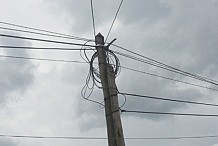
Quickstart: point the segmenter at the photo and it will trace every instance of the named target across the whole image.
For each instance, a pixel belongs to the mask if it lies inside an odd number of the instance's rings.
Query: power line
[[[79,140],[106,140],[109,138],[99,137],[80,137],[64,136],[40,136],[24,135],[5,135],[1,134],[0,137],[4,137],[15,138],[24,138],[39,139],[64,139]]]
[[[122,56],[138,61],[144,63],[166,70],[179,74],[192,78],[198,80],[209,83],[214,85],[218,85],[217,81],[210,79],[202,77],[189,73],[182,71],[177,69],[177,70],[172,69],[174,68],[170,68],[166,66],[164,66],[160,64],[156,63],[140,58],[133,56],[123,53],[116,51],[112,51],[115,53]]]
[[[35,47],[21,46],[0,46],[0,48],[6,48],[10,49],[11,48],[25,50],[54,50],[69,51],[73,51],[88,50],[92,50],[92,51],[97,49],[85,48],[87,49],[77,48],[66,48],[52,47]]]
[[[79,38],[72,37],[59,35],[44,33],[36,32],[23,30],[19,29],[15,29],[6,27],[0,27],[0,29],[8,30],[13,31],[21,32],[34,34],[46,36],[55,37],[67,39],[71,39],[78,40],[87,41],[87,39]]]
[[[68,136],[42,136],[26,135],[12,135],[4,134],[0,134],[0,137],[13,138],[21,138],[38,139],[58,139],[75,140],[99,140],[116,139],[114,138],[98,137],[84,137]],[[177,140],[194,139],[198,139],[213,138],[217,138],[218,136],[218,135],[202,135],[200,136],[185,136],[169,137],[127,137],[124,139],[129,140]]]
[[[140,54],[129,50],[123,47],[121,47],[117,45],[111,44],[114,46],[121,49],[133,54],[141,57],[154,62],[157,64],[162,65],[160,66],[164,66],[171,69],[181,73],[186,74],[186,76],[188,75],[190,77],[198,79],[207,80],[212,82],[218,82],[218,81],[214,80],[204,77],[197,75],[195,75],[191,73],[184,71],[183,71],[179,69],[168,65],[160,62],[160,61],[155,60]],[[218,85],[217,83],[215,84]]]
[[[74,63],[82,63],[87,64],[87,62],[77,61],[72,60],[68,60],[54,59],[39,58],[31,57],[27,57],[19,56],[5,55],[0,55],[0,57],[7,58],[20,59],[31,60],[46,61],[55,62],[59,62]]]
[[[160,100],[172,102],[186,103],[189,104],[202,105],[209,106],[213,106],[217,107],[218,105],[216,104],[208,103],[198,102],[192,101],[182,100],[174,99],[159,97],[144,95],[135,94],[120,92],[118,92],[118,94],[131,96],[143,98],[158,100]]]
[[[20,39],[24,39],[38,41],[47,42],[51,43],[64,44],[70,45],[83,46],[96,47],[94,45],[90,45],[77,43],[72,43],[66,42],[56,41],[44,39],[34,38],[28,37],[24,37],[12,35],[0,34],[0,36],[5,37],[15,38]]]
[[[123,2],[123,0],[121,0],[121,1],[118,8],[112,23],[106,38],[105,41],[106,42],[108,38],[113,26],[118,14]]]
[[[80,37],[78,37],[71,35],[60,33],[46,30],[34,28],[21,25],[11,23],[5,22],[1,22],[0,20],[0,24],[2,24],[12,26],[23,28],[32,30],[44,32],[53,34],[60,35],[76,39],[87,41],[93,41],[93,40]]]
[[[209,135],[205,136],[185,136],[181,137],[183,136],[178,137],[180,136],[176,137],[139,137],[135,138],[137,137],[133,138],[125,138],[125,139],[129,140],[127,139],[131,139],[135,140],[133,139],[138,140],[177,140],[192,139],[198,139],[213,138],[217,138],[218,136],[218,135]]]
[[[178,113],[164,112],[149,111],[143,111],[129,110],[125,110],[121,109],[121,112],[126,113],[131,113],[146,114],[151,114],[160,115],[164,115],[179,116],[187,116],[202,117],[218,117],[218,115],[214,114],[201,114],[187,113]]]
[[[115,51],[113,52],[115,53],[125,57],[138,61],[144,63],[166,70],[179,74],[195,79],[205,82],[216,85],[218,85],[217,81],[213,82],[215,81],[207,78],[201,78],[196,75],[190,75],[190,72],[189,74],[181,71],[175,70],[171,68],[164,66],[160,64],[156,63],[146,60],[144,60],[144,59],[133,56],[123,53]]]
[[[95,25],[94,12],[93,8],[94,10],[93,5],[93,0],[90,0],[91,9],[92,17],[93,28],[94,34],[94,38],[96,34]]]
[[[175,79],[170,78],[165,76],[155,74],[146,72],[144,71],[138,70],[131,68],[123,66],[119,66],[124,69],[129,70],[140,73],[152,76],[161,78],[173,81],[180,83],[182,83],[198,87],[211,90],[216,91],[218,91],[218,89],[208,87],[192,83],[188,82]]]

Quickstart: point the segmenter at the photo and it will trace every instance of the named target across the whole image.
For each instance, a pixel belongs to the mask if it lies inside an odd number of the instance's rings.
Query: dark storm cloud
[[[1,76],[0,83],[0,93],[1,91],[0,103],[2,103],[7,100],[7,96],[11,93],[23,93],[33,81],[33,75],[34,65],[28,60],[17,59],[7,58],[1,58],[0,61],[0,72]],[[12,40],[14,39],[0,38],[0,43],[3,45],[20,46],[24,46],[29,44],[28,42],[21,40]],[[23,50],[9,49],[5,49],[4,51],[5,55],[20,56],[28,57],[29,53]]]

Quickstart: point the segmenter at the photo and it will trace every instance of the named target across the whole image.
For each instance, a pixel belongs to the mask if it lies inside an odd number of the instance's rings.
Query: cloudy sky
[[[91,137],[106,137],[106,127],[104,109],[97,104],[84,100],[81,95],[81,91],[85,83],[89,68],[87,63],[70,63],[29,60],[0,57],[0,135],[68,136]],[[121,8],[108,40],[117,39],[116,44],[143,55],[183,70],[218,81],[217,69],[218,59],[218,0],[124,0]],[[1,0],[0,5],[0,33],[4,34],[29,37],[75,43],[86,43],[83,41],[79,41],[5,30],[1,27],[28,30],[23,28],[7,25],[1,22],[11,23],[90,39],[94,39],[90,6],[89,0]],[[122,113],[121,115],[125,137],[165,137],[213,135],[218,135],[218,118],[210,117],[165,116],[128,113]],[[210,90],[134,72],[129,70],[122,69],[116,80],[118,89],[123,92],[185,100],[218,104],[217,91]],[[123,108],[127,110],[153,111],[206,114],[218,114],[216,107],[185,104],[138,98],[127,96],[127,101]],[[45,139],[9,138],[0,137],[0,145],[9,146],[60,146],[85,145],[96,146],[108,145],[106,140],[79,140]],[[120,2],[119,0],[93,0],[96,31],[106,36]],[[0,55],[5,55],[42,58],[84,61],[81,57],[79,51],[24,50],[0,48]],[[203,139],[161,140],[126,140],[126,145],[148,146],[218,146],[218,138],[205,138]],[[127,67],[212,88],[218,89],[216,86],[196,80],[135,61],[118,55],[121,65]],[[80,46],[65,45],[10,38],[0,36],[0,45],[15,46],[50,47],[80,48]],[[99,102],[103,101],[102,92],[96,86],[90,98]],[[111,50],[128,53],[118,48],[111,46]],[[119,95],[121,105],[125,98]],[[89,52],[87,57],[91,57],[94,52]]]

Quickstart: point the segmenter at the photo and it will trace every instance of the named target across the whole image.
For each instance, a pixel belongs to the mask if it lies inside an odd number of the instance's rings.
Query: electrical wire
[[[123,47],[121,47],[117,45],[111,44],[114,46],[128,52],[141,57],[149,60],[155,63],[166,67],[174,70],[188,75],[196,78],[201,79],[207,80],[212,82],[216,82],[217,83],[218,81],[214,80],[204,77],[197,75],[195,75],[191,73],[184,71],[183,71],[179,69],[168,65],[160,62],[156,60],[150,58],[135,52],[129,50]]]
[[[19,29],[10,28],[6,27],[0,27],[0,29],[2,29],[6,30],[19,32],[28,33],[40,35],[52,37],[62,38],[66,39],[70,39],[83,41],[87,41],[88,39],[81,38],[72,36],[63,36],[59,34],[59,35],[44,33],[36,32],[23,30]]]
[[[93,5],[93,0],[90,0],[91,10],[92,18],[93,28],[94,38],[96,36],[95,23],[94,15],[94,11],[93,8],[94,10]]]
[[[77,48],[70,48],[56,47],[37,47],[23,46],[8,46],[2,45],[4,46],[0,46],[0,48],[2,48],[7,49],[5,48],[10,49],[10,48],[13,49],[28,50],[53,50],[68,51],[73,51],[88,50],[96,50],[91,48],[82,49],[80,48],[81,49]]]
[[[218,89],[208,87],[192,83],[184,81],[178,80],[179,79],[174,79],[164,76],[151,73],[150,73],[143,71],[127,67],[123,66],[119,66],[124,69],[129,70],[140,73],[156,77],[165,79],[180,83],[181,83],[194,86],[206,89],[213,90],[214,91],[218,91]]]
[[[56,41],[45,39],[34,38],[28,37],[24,37],[12,35],[0,34],[0,36],[5,37],[15,38],[20,39],[34,40],[35,41],[47,42],[51,43],[64,44],[70,45],[83,46],[83,44],[77,43],[64,42],[60,41]],[[87,45],[87,44],[84,46],[95,47],[94,45]]]
[[[106,61],[107,59],[107,64],[110,64],[108,65],[113,66],[114,70],[114,74],[116,77],[119,73],[120,68],[120,64],[119,60],[115,54],[111,51],[108,51],[107,54],[108,54],[107,56]],[[90,61],[90,69],[91,77],[92,77],[94,82],[101,83],[100,78],[100,73],[97,67],[96,69],[94,66],[94,62],[97,57],[97,52],[95,52],[92,57]],[[94,84],[97,86],[100,88],[98,85],[99,84]],[[112,58],[113,56],[114,60],[115,61],[111,61],[113,60]],[[108,57],[110,54],[112,56],[110,57]]]
[[[147,64],[157,67],[164,69],[168,71],[173,71],[171,72],[177,73],[182,75],[187,76],[187,74],[182,73],[168,68],[152,62],[147,60],[145,60],[141,58],[140,58],[130,55],[116,51],[113,51],[117,54],[134,60],[137,61]],[[211,83],[212,82],[208,81],[203,80],[203,81],[209,83],[207,82]],[[192,78],[196,79],[197,78],[191,77]],[[189,75],[188,77],[190,77]],[[216,84],[215,82],[214,84]]]
[[[106,42],[113,27],[113,26],[118,14],[123,2],[123,0],[121,0],[121,1],[118,8],[112,23],[107,35],[105,41]]]
[[[119,93],[119,92],[118,90],[118,94],[120,94],[124,97],[124,101],[120,107],[119,105],[119,109],[120,109],[125,106],[126,102],[127,102],[127,98],[125,94]]]
[[[216,85],[218,85],[218,83],[214,83],[217,81],[214,82],[210,80],[212,79],[202,79],[198,77],[193,75],[193,76],[187,74],[183,72],[178,71],[167,67],[165,66],[159,65],[161,64],[154,63],[150,61],[146,60],[133,56],[123,53],[115,51],[114,52],[122,56],[138,61],[144,63],[160,68],[176,73],[177,73],[181,75],[182,75],[195,79],[205,82]]]
[[[0,55],[0,57],[6,58],[19,59],[32,60],[43,61],[58,62],[73,63],[78,63],[87,64],[87,62],[77,61],[72,60],[68,60],[54,59],[39,58],[31,57],[27,57],[19,56],[5,55]]]
[[[192,104],[198,105],[211,106],[218,107],[218,104],[207,103],[201,102],[190,101],[184,100],[173,99],[167,98],[159,97],[144,95],[134,94],[130,93],[118,92],[118,94],[132,96],[142,98],[144,98],[158,100],[173,102],[177,102],[181,103]]]
[[[59,35],[72,38],[80,40],[89,41],[93,41],[94,43],[94,40],[84,38],[80,37],[78,37],[71,35],[60,33],[46,30],[35,28],[25,26],[12,23],[6,22],[4,22],[0,21],[0,25],[1,24],[12,26],[23,28],[31,30],[39,31],[48,33],[53,34]]]
[[[11,138],[21,138],[38,139],[58,139],[75,140],[100,140],[117,139],[115,138],[98,137],[85,137],[79,136],[81,137],[73,136],[43,136],[27,135],[14,135],[4,134],[0,134],[0,137]],[[218,138],[218,135],[202,135],[198,136],[185,136],[163,137],[126,137],[123,139],[128,140],[182,140],[195,139],[199,139],[214,138]]]
[[[108,50],[108,54],[106,59],[107,59],[108,64],[112,66],[114,69],[114,75],[117,77],[119,74],[121,69],[120,68],[120,62],[118,58],[114,53],[112,50]]]
[[[168,66],[164,66],[160,64],[151,62],[152,61],[144,60],[144,59],[133,56],[123,53],[116,51],[113,52],[115,53],[122,56],[138,61],[144,63],[160,68],[176,73],[182,75],[198,80],[212,84],[217,86],[218,85],[217,81],[203,77],[198,76],[190,73],[187,73],[178,69],[176,70],[172,68],[166,67]]]
[[[90,97],[92,94],[94,90],[95,84],[96,84],[94,79],[92,78],[91,71],[91,61],[88,57],[86,53],[86,49],[87,49],[89,48],[85,47],[86,43],[90,42],[88,41],[84,44],[85,45],[81,47],[80,54],[81,58],[87,63],[89,63],[90,67],[88,68],[90,68],[87,76],[85,84],[82,89],[81,91],[81,95],[83,98],[84,99],[93,103],[95,103],[99,105],[101,106],[99,107],[104,107],[104,104],[101,102],[91,99],[90,98]],[[83,58],[82,51],[83,50],[84,57]],[[93,49],[95,55],[96,52]]]
[[[93,92],[95,86],[99,88],[99,89],[103,88],[101,87],[101,83],[100,76],[99,67],[96,67],[93,65],[98,64],[98,60],[96,63],[95,60],[97,60],[98,56],[97,52],[94,51],[94,53],[90,60],[86,53],[85,48],[83,51],[84,55],[82,55],[82,51],[80,51],[80,55],[86,62],[90,64],[89,72],[88,73],[86,80],[86,82],[81,91],[81,96],[86,100],[99,104],[101,108],[103,106],[104,108],[103,102],[100,102],[90,99],[90,97]],[[113,52],[106,49],[107,51],[107,56],[106,60],[108,65],[113,66],[115,76],[117,76],[119,72],[120,68],[120,64],[119,60]],[[126,99],[125,98],[124,105],[126,101]],[[114,62],[113,60],[114,58]]]
[[[124,113],[131,113],[146,114],[151,114],[160,115],[164,115],[179,116],[186,116],[201,117],[216,117],[217,119],[218,115],[216,114],[203,114],[187,113],[180,113],[164,112],[148,111],[141,111],[131,110],[127,110],[121,109],[121,112]]]

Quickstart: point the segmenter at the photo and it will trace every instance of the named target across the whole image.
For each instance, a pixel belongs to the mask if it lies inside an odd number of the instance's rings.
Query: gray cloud
[[[0,73],[2,77],[1,76],[0,85],[0,93],[1,91],[0,103],[5,103],[3,102],[7,100],[7,98],[10,94],[11,93],[23,93],[33,81],[34,75],[33,77],[33,73],[35,66],[28,60],[17,59],[5,58],[1,58],[0,63]],[[29,45],[31,44],[27,42],[22,40],[14,40],[5,38],[1,38],[0,41],[1,44],[5,45],[18,46],[22,46]],[[4,51],[5,55],[20,56],[28,57],[29,56],[28,52],[23,50],[9,49],[5,49]]]
[[[194,1],[164,1],[165,3],[171,10],[167,17],[163,17],[152,26],[145,25],[143,28],[141,25],[140,30],[136,29],[140,34],[144,29],[143,36],[145,37],[140,36],[137,43],[139,48],[134,47],[130,50],[137,50],[149,57],[158,59],[160,61],[190,72],[211,78],[217,79],[216,69],[218,69],[216,65],[217,61],[217,41],[218,35],[216,27],[218,24],[215,5],[213,1],[208,2],[202,1],[198,2]],[[174,82],[169,82],[165,80],[159,80],[152,77],[133,74],[128,74],[121,74],[125,77],[120,82],[120,86],[127,91],[132,91],[135,93],[140,93],[148,95],[155,95],[163,97],[184,99],[189,100],[199,100],[206,96],[198,90],[192,88],[181,90],[176,88],[177,84]],[[165,111],[174,111],[178,108],[185,107],[178,104],[154,101],[155,102],[147,101],[129,99],[128,108],[139,109]],[[185,79],[184,77],[167,72],[137,63],[132,63],[132,67],[138,69],[142,68],[154,73],[156,74],[165,75],[172,78]],[[131,65],[130,63],[126,64],[123,60],[125,66]],[[148,48],[147,50],[139,49],[140,48]],[[187,79],[192,83],[194,80]],[[130,80],[125,80],[130,77]],[[205,13],[210,12],[212,13]]]
[[[127,26],[135,25],[143,27],[146,25],[152,25],[168,16],[170,13],[170,7],[163,2],[159,0],[150,0],[146,1],[126,1],[124,2],[117,19]],[[57,13],[63,17],[64,17],[67,22],[72,26],[72,31],[74,34],[79,33],[81,34],[81,32],[86,34],[93,33],[92,28],[91,10],[90,6],[90,2],[86,0],[79,1],[73,0],[74,1],[68,0],[57,0],[55,1],[47,0],[47,5],[52,12]],[[97,32],[100,30],[104,31],[102,33],[106,35],[107,31],[101,28],[105,25],[109,30],[109,28],[114,17],[116,11],[120,2],[121,1],[107,1],[95,0],[93,2],[96,28]]]
[[[170,15],[171,11],[170,7],[160,0],[148,0],[146,1],[125,1],[121,10],[119,17],[122,21],[122,23],[129,25],[142,25],[142,27],[148,25],[152,25],[163,19],[167,18]]]
[[[189,0],[182,1],[158,0],[152,1],[124,1],[123,6],[118,17],[118,25],[112,29],[111,37],[115,36],[119,39],[115,42],[131,50],[184,70],[207,77],[217,79],[217,38],[218,38],[216,25],[218,27],[217,10],[217,1]],[[208,135],[216,134],[216,119],[201,119],[178,117],[129,114],[122,114],[125,136],[128,137],[148,137],[152,136],[157,137],[167,136]],[[117,84],[120,91],[155,96],[185,100],[196,101],[208,101],[213,102],[217,94],[211,91],[169,81],[153,77],[130,72],[123,69],[117,79]],[[102,109],[97,105],[86,101],[81,98],[80,92],[85,82],[85,77],[88,72],[87,67],[75,66],[73,67],[65,66],[63,70],[63,74],[62,78],[65,83],[70,84],[75,89],[74,96],[78,98],[76,105],[76,111],[73,118],[78,120],[78,125],[83,133],[89,132],[105,125],[104,109]],[[92,34],[91,15],[88,1],[80,1],[78,2],[65,0],[63,1],[50,1],[51,7],[56,5],[56,13],[65,13],[66,21],[71,27],[73,34]],[[154,100],[142,99],[131,97],[127,97],[127,103],[123,108],[132,110],[174,112],[195,113],[216,113],[215,109],[210,111],[208,108],[189,105],[179,104]],[[154,146],[195,145],[210,146],[217,143],[216,139],[208,140],[172,141],[127,141],[127,145],[137,145],[141,146],[146,145]],[[100,7],[98,1],[94,1],[96,14],[96,19],[100,28],[110,23],[119,2],[102,2]],[[157,74],[204,85],[206,84],[194,80],[143,64],[137,63],[122,57],[118,56],[121,62],[121,65],[143,70]],[[91,98],[102,102],[102,91],[96,89]],[[121,104],[123,101],[123,97],[119,96]],[[111,49],[122,51],[117,48],[111,47]],[[104,30],[103,34],[108,31]],[[109,7],[102,7],[105,5]],[[135,124],[133,129],[133,123]]]
[[[147,1],[125,1],[118,17],[118,21],[120,21],[120,26],[116,32],[112,32],[119,38],[117,42],[123,44],[132,50],[146,55],[150,57],[187,71],[212,78],[216,78],[217,62],[217,41],[218,35],[216,27],[218,22],[215,2],[213,1],[176,1],[151,0]],[[141,94],[186,100],[192,100],[196,101],[204,99],[205,95],[204,91],[192,87],[181,89],[178,88],[178,83],[129,72],[122,70],[121,74],[118,78],[118,86],[121,91],[131,92]],[[91,13],[87,16],[87,11],[90,7],[87,1],[81,1],[78,3],[66,0],[64,1],[49,1],[51,5],[55,5],[66,12],[69,16],[77,21],[71,29],[77,29],[81,32],[80,27],[83,28],[82,32],[88,31],[91,32]],[[135,99],[128,96],[125,108],[132,109],[169,112],[187,108],[186,105],[165,102],[140,99]],[[99,127],[100,116],[102,111],[97,105],[80,100],[78,104],[78,116],[82,117],[81,127],[85,128],[92,127],[87,123],[96,123]],[[96,12],[96,20],[100,21],[99,26],[103,25],[111,18],[112,6],[115,12],[118,2],[98,1],[94,1]],[[133,68],[146,70],[156,74],[165,75],[169,77],[184,80],[187,78],[142,64],[130,62],[120,56],[121,65],[128,66],[132,66]],[[74,71],[64,74],[65,81],[71,81],[68,79],[72,78],[72,74],[79,77],[75,81],[82,80],[85,82],[84,74],[82,76],[79,70],[75,75]],[[154,119],[159,118],[165,118],[162,116],[147,116],[143,115],[142,117]],[[102,97],[101,92],[96,92],[91,97]],[[192,83],[193,80],[186,79]],[[78,84],[81,88],[83,84]],[[105,17],[101,14],[104,12]],[[81,13],[75,13],[79,11]],[[78,96],[81,94],[78,92]]]
[[[75,113],[74,118],[78,119],[79,121],[79,125],[82,131],[90,130],[96,127],[100,127],[104,126],[105,123],[104,118],[104,108],[98,104],[89,101],[84,99],[81,95],[81,93],[82,89],[86,82],[85,80],[88,74],[88,71],[89,65],[85,64],[86,65],[75,65],[73,68],[66,64],[63,68],[62,71],[64,74],[61,75],[61,79],[68,84],[72,86],[72,88],[77,89],[74,93],[74,96],[77,97],[77,104]],[[103,100],[102,91],[96,87],[95,87],[93,92],[89,99],[99,102],[103,102]],[[90,92],[90,90],[87,90],[87,96]]]
[[[86,136],[104,137],[106,134],[104,110],[95,104],[82,99],[80,92],[85,83],[85,79],[88,72],[88,66],[79,64],[55,63],[38,62],[38,67],[33,78],[34,67],[29,61],[0,58],[0,74],[5,76],[0,81],[1,103],[13,95],[22,95],[24,99],[7,105],[1,112],[0,129],[9,133],[20,133],[32,135]],[[153,0],[139,1],[125,0],[118,16],[108,41],[115,37],[118,38],[116,43],[131,50],[184,70],[212,78],[217,79],[217,20],[218,0]],[[47,0],[31,1],[24,0],[17,2],[1,1],[1,16],[2,20],[33,27],[87,37],[93,36],[90,5],[90,0]],[[217,135],[217,118],[155,116],[128,114],[121,114],[125,137],[153,137],[211,135]],[[120,91],[185,100],[217,103],[217,93],[215,92],[169,81],[128,71],[123,69],[117,79],[117,84]],[[194,113],[217,114],[217,109],[209,107],[179,104],[160,101],[127,97],[127,104],[122,108],[137,110]],[[97,30],[106,35],[120,1],[116,0],[109,1],[93,0],[94,5]],[[211,146],[217,144],[217,138],[212,139],[157,141],[143,140],[126,140],[126,145],[148,146]],[[82,145],[87,145],[87,143],[91,146],[106,145],[108,141],[47,140],[19,139],[21,145]],[[186,81],[207,85],[176,74],[143,64],[118,56],[122,65]],[[37,51],[35,55],[43,57],[79,60],[79,54],[72,53]],[[103,102],[102,91],[95,88],[94,92],[90,98],[98,101]],[[4,39],[5,45],[32,45],[23,41]],[[6,50],[3,54],[29,56],[26,51],[15,51]],[[111,46],[112,50],[123,51],[116,48]],[[124,98],[119,96],[121,104]]]

